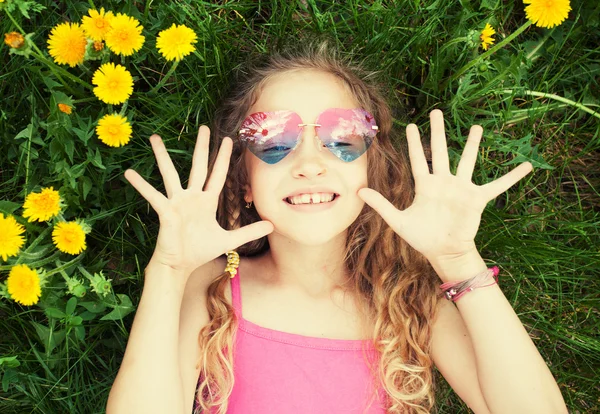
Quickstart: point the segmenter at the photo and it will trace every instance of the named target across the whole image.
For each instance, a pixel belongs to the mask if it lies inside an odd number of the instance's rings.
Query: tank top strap
[[[239,272],[239,266],[236,270],[236,276],[230,279],[231,283],[232,301],[233,306],[237,317],[240,318],[242,317],[241,289],[240,287]]]

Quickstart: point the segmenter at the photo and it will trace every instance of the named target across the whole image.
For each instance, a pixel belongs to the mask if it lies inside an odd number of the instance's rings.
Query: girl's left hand
[[[471,180],[483,131],[482,127],[478,125],[472,126],[455,176],[451,175],[444,126],[443,113],[439,110],[435,110],[430,113],[431,125],[431,142],[433,174],[429,173],[429,168],[423,150],[418,129],[415,124],[408,125],[406,129],[411,166],[415,182],[415,197],[411,206],[401,212],[378,192],[372,189],[364,188],[358,191],[359,197],[381,215],[394,231],[415,249],[421,253],[432,263],[463,257],[476,250],[474,239],[478,230],[482,213],[488,202],[504,192],[533,170],[533,165],[528,162],[523,163],[508,173],[494,181],[481,186],[474,184]]]

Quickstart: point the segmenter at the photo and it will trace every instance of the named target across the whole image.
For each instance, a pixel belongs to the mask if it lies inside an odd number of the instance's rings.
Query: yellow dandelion
[[[120,104],[126,101],[133,92],[133,79],[129,71],[126,70],[124,66],[112,63],[105,63],[93,75],[92,83],[96,86],[93,91],[96,96],[102,101],[108,104]]]
[[[55,245],[62,252],[74,255],[80,253],[86,249],[85,236],[84,230],[80,224],[75,221],[69,222],[60,222],[55,225],[52,234],[52,238]]]
[[[159,31],[156,44],[157,48],[164,58],[170,61],[175,60],[179,61],[184,57],[188,55],[195,50],[193,43],[196,43],[197,39],[195,32],[191,29],[183,25],[178,26],[174,24],[169,28],[160,32]]]
[[[570,0],[523,0],[524,4],[530,4],[525,9],[527,19],[528,19],[534,24],[539,27],[551,28],[561,24],[568,16],[568,14],[571,9],[570,4]]]
[[[492,26],[488,23],[486,23],[486,27],[482,30],[480,38],[482,42],[482,49],[487,50],[489,45],[493,44],[495,40],[492,36],[496,33]]]
[[[17,49],[21,48],[24,44],[25,40],[23,36],[20,33],[16,32],[5,33],[5,37],[4,41],[6,45],[12,48]]]
[[[91,8],[88,11],[89,16],[84,16],[82,19],[82,27],[86,35],[94,41],[100,41],[104,40],[106,35],[111,28],[111,22],[114,16],[111,10],[105,13],[104,8],[101,8],[100,12]]]
[[[84,33],[78,23],[62,23],[53,28],[48,40],[49,52],[56,63],[63,64],[67,64],[72,67],[83,62],[84,58],[87,41]]]
[[[4,213],[0,213],[0,255],[4,261],[7,261],[9,256],[16,256],[25,242],[24,237],[21,235],[25,230],[23,226],[17,222],[15,218],[11,215],[7,215],[5,219]]]
[[[50,187],[51,188],[43,188],[40,193],[30,193],[26,198],[23,206],[24,210],[23,217],[28,218],[29,223],[30,222],[37,220],[41,222],[45,222],[58,215],[61,209],[60,196],[59,192]]]
[[[117,114],[107,114],[100,119],[96,128],[96,132],[100,140],[107,145],[113,147],[117,147],[122,146],[128,143],[132,134],[132,129],[130,124],[125,117]]]
[[[28,267],[26,264],[19,264],[12,267],[9,273],[6,283],[7,290],[13,300],[23,305],[29,306],[38,303],[41,293],[41,284],[40,277],[37,271]]]
[[[130,16],[120,13],[119,13],[111,19],[111,28],[107,33],[105,37],[106,44],[109,49],[115,53],[125,56],[131,55],[142,47],[145,37],[141,34],[143,27],[140,25],[138,20]]]
[[[67,114],[71,114],[72,112],[72,107],[66,104],[60,103],[58,105],[59,110],[64,113]]]

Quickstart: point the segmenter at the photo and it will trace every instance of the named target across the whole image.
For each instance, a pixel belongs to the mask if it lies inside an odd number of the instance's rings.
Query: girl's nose
[[[317,126],[320,126],[320,124],[299,124],[299,126],[303,126],[302,130],[301,145],[307,138],[310,139],[312,138],[312,142],[316,143],[318,150],[322,151],[323,144],[320,138],[318,137],[316,129]]]

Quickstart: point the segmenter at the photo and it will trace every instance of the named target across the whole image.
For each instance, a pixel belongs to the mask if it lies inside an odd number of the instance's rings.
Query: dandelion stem
[[[46,271],[46,272],[45,276],[48,277],[65,270],[75,265],[80,261],[81,261],[84,256],[83,254],[79,254],[78,256],[68,262],[62,264],[58,261],[59,260],[55,261],[56,267],[51,270]]]
[[[167,73],[154,88],[153,88],[147,93],[151,94],[155,93],[165,84],[168,79],[173,73],[177,67],[179,63],[180,62],[176,59],[172,66]]]
[[[494,91],[495,93],[510,94],[517,93],[517,94],[521,93],[525,95],[547,98],[555,100],[575,107],[596,117],[600,119],[600,113],[591,109],[586,106],[582,104],[563,97],[559,96],[555,94],[545,93],[536,91],[526,90],[505,89],[503,90]]]
[[[443,90],[447,87],[449,83],[455,80],[471,68],[476,65],[482,60],[486,58],[504,46],[509,43],[516,37],[529,27],[532,23],[529,19],[528,21],[507,37],[496,45],[487,51],[473,59],[461,68],[453,75],[449,79],[444,82],[441,89]]]
[[[91,97],[75,100],[73,100],[73,102],[74,104],[81,103],[96,101],[97,101],[98,98],[94,96],[95,97]]]

